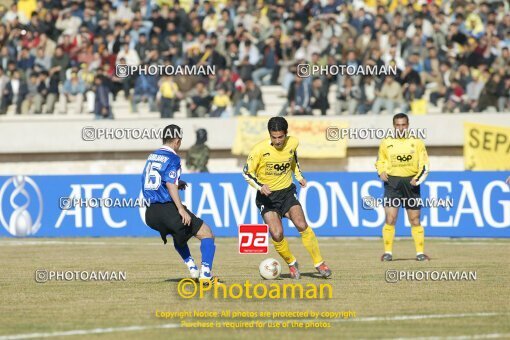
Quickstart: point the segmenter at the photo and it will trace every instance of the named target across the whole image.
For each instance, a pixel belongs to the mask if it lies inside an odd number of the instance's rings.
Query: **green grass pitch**
[[[396,239],[394,246],[394,262],[381,263],[382,243],[381,239],[319,238],[322,254],[333,271],[333,277],[328,280],[315,277],[311,259],[298,238],[289,238],[289,243],[300,264],[303,275],[300,284],[330,283],[333,288],[333,298],[323,300],[285,299],[277,300],[192,298],[184,299],[177,295],[177,282],[187,274],[187,270],[171,244],[164,245],[157,236],[148,238],[0,239],[0,339],[14,338],[69,337],[76,339],[161,338],[170,339],[220,339],[243,338],[257,339],[348,338],[423,338],[450,337],[454,339],[489,338],[510,338],[510,281],[509,240],[501,239],[426,239],[426,251],[433,259],[428,262],[415,262],[412,239]],[[356,318],[317,321],[329,322],[331,327],[310,329],[296,328],[279,329],[257,328],[219,328],[211,329],[182,327],[181,319],[162,319],[154,316],[156,311],[257,311],[355,311]],[[288,278],[288,269],[283,267],[283,280],[263,281],[258,274],[258,265],[265,257],[273,257],[282,262],[272,247],[268,255],[239,255],[237,238],[218,238],[214,271],[226,284],[243,283],[248,279],[252,283],[295,283]],[[477,281],[423,281],[387,283],[384,274],[387,269],[435,271],[477,271]],[[102,282],[66,281],[35,282],[35,272],[39,269],[69,271],[126,271],[127,281]],[[200,259],[199,242],[191,239],[190,248],[196,260]],[[208,319],[186,318],[188,322],[225,321],[218,318]],[[244,318],[227,321],[247,322],[252,320]],[[285,319],[274,320],[265,318],[258,321],[289,321]]]

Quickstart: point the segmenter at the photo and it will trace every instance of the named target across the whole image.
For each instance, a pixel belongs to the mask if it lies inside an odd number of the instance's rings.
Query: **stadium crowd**
[[[94,113],[97,118],[113,118],[112,103],[123,98],[130,102],[132,112],[137,112],[139,102],[148,102],[150,111],[159,111],[164,118],[171,118],[184,100],[188,117],[219,117],[239,115],[243,109],[254,115],[265,107],[262,87],[270,84],[282,86],[287,93],[286,103],[280,110],[280,115],[307,115],[318,109],[323,116],[329,110],[333,114],[378,114],[382,112],[420,112],[428,105],[440,106],[442,112],[477,112],[489,109],[508,112],[510,104],[510,10],[508,1],[488,0],[374,0],[244,1],[108,0],[22,0],[0,8],[0,113],[5,114],[12,105],[17,114],[66,113],[70,102],[75,113]],[[339,76],[323,74],[317,77],[299,78],[295,67],[302,63],[317,65],[397,65],[398,71],[396,76]],[[157,76],[143,75],[120,78],[115,75],[116,64],[137,65],[213,65],[216,71],[215,76]],[[329,89],[335,89],[334,103],[330,102]]]

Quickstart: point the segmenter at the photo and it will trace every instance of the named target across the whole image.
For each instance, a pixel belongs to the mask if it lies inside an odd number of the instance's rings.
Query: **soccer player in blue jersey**
[[[182,139],[182,129],[176,125],[171,124],[163,129],[163,146],[149,155],[142,176],[143,195],[150,204],[147,208],[145,217],[147,225],[151,228],[159,232],[165,244],[167,243],[167,235],[172,235],[175,248],[189,269],[191,277],[207,283],[212,279],[212,269],[215,252],[214,236],[209,226],[191,212],[182,204],[178,190],[184,190],[188,184],[180,180],[181,170],[181,158],[177,155]],[[187,242],[193,235],[201,241],[200,249],[202,256],[202,262],[200,272],[191,254]]]

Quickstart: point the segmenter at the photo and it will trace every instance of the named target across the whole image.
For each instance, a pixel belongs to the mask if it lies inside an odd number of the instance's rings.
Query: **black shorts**
[[[285,214],[289,211],[292,206],[297,205],[301,205],[297,198],[296,188],[295,184],[291,184],[288,188],[274,191],[268,196],[263,195],[259,190],[256,197],[256,204],[262,216],[269,211],[276,211],[282,219]]]
[[[186,210],[191,218],[191,225],[183,225],[182,218],[178,212],[176,205],[172,202],[166,203],[152,203],[146,210],[145,216],[146,224],[151,228],[159,232],[165,244],[167,243],[166,235],[172,235],[174,239],[174,243],[179,246],[184,246],[190,238],[196,235],[203,223],[203,220],[197,217],[185,207]]]
[[[406,209],[418,210],[422,208],[422,205],[420,191],[420,186],[412,186],[410,183],[414,176],[406,177],[388,176],[388,182],[384,182],[384,205],[387,207],[402,207]]]

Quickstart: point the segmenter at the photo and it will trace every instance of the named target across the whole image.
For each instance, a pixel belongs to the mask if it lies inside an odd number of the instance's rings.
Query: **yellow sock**
[[[275,247],[275,249],[278,253],[285,261],[288,265],[296,261],[296,259],[292,253],[291,252],[289,248],[287,240],[285,238],[281,240],[283,241],[277,242],[273,240],[273,243]]]
[[[384,249],[385,253],[389,253],[392,254],[392,250],[395,233],[395,226],[393,225],[385,224],[382,231],[384,245]]]
[[[320,251],[318,241],[314,232],[311,227],[307,227],[303,232],[300,232],[302,238],[302,242],[304,246],[307,250],[312,258],[314,266],[319,266],[323,261]]]
[[[418,254],[423,254],[424,252],[424,229],[421,225],[419,226],[412,226],[411,229],[412,234],[414,241],[417,255]]]

